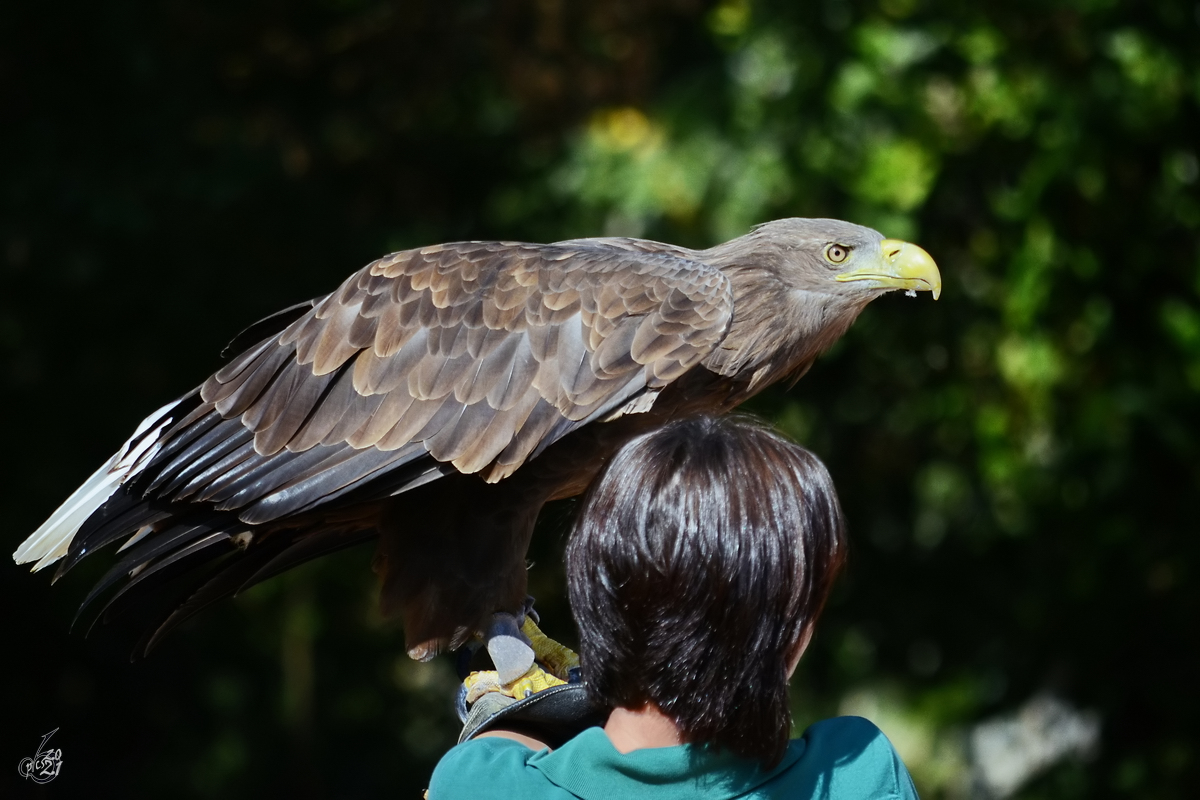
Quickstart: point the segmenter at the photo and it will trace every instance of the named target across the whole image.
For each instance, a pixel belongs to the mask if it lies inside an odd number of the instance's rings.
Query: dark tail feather
[[[204,521],[184,519],[167,530],[152,534],[143,542],[136,545],[124,557],[111,567],[92,589],[81,604],[72,623],[72,629],[86,608],[100,595],[137,567],[214,531],[221,532],[230,524],[230,520]],[[143,574],[139,573],[135,580]],[[151,568],[147,567],[143,573]]]
[[[318,557],[350,547],[376,537],[378,533],[372,529],[356,529],[344,528],[324,531],[301,538],[276,555],[247,578],[235,591],[240,592],[292,568]]]
[[[241,555],[234,555],[215,567],[215,573],[209,572],[185,601],[174,609],[161,624],[147,631],[135,651],[145,656],[171,631],[217,601],[237,594],[261,582],[313,559],[359,544],[377,536],[374,530],[342,528],[289,540],[279,534]]]
[[[199,562],[212,559],[215,555],[208,551],[216,547],[230,548],[230,534],[224,530],[209,534],[187,546],[170,554],[139,572],[107,601],[89,628],[88,634],[101,619],[108,622],[125,609],[136,606],[139,600],[152,593],[158,587],[194,567]]]
[[[151,525],[169,517],[171,513],[158,506],[130,496],[125,489],[120,489],[112,498],[86,521],[72,541],[68,553],[60,563],[52,580],[57,581],[85,557],[121,538],[131,535],[145,525]]]
[[[207,573],[183,603],[174,608],[161,623],[148,629],[135,648],[135,655],[148,656],[151,650],[170,632],[209,606],[238,592],[243,586],[244,582],[262,566],[288,547],[288,540],[280,539],[274,542],[269,541],[255,551],[241,555],[231,555],[230,559],[215,566],[216,573]]]

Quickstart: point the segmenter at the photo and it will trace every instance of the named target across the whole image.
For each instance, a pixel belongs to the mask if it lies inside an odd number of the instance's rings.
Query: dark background
[[[542,0],[6,2],[0,8],[0,383],[3,393],[3,543],[11,551],[126,438],[139,420],[216,369],[223,344],[251,320],[334,288],[343,277],[385,251],[469,237],[536,241],[621,233],[704,247],[778,216],[840,216],[922,244],[943,267],[943,299],[881,298],[793,391],[773,391],[753,404],[830,464],[852,527],[853,558],[794,685],[799,720],[867,709],[901,749],[926,797],[965,795],[964,730],[1048,692],[1099,716],[1103,734],[1090,760],[1063,760],[1025,784],[1019,797],[1187,797],[1200,780],[1197,493],[1200,488],[1200,4],[1178,0],[699,2],[695,0]],[[450,665],[408,662],[399,631],[377,617],[369,546],[312,564],[208,612],[143,662],[128,664],[129,638],[121,628],[67,634],[75,607],[107,564],[86,562],[56,586],[13,565],[0,572],[5,630],[1,763],[9,797],[123,795],[187,797],[415,797],[455,733]],[[571,638],[559,561],[570,504],[552,508],[534,545],[532,581],[549,626]],[[37,788],[14,773],[53,728],[65,762],[56,782]]]

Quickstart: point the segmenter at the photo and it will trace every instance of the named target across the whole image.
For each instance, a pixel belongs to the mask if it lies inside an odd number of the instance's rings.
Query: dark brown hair
[[[774,766],[785,753],[792,723],[787,697],[788,665],[803,632],[818,617],[845,556],[844,523],[830,475],[815,455],[745,417],[687,418],[628,442],[589,491],[569,543],[566,560],[572,609],[580,629],[583,672],[593,699],[605,707],[637,708],[652,701],[678,725],[686,742],[709,745]]]

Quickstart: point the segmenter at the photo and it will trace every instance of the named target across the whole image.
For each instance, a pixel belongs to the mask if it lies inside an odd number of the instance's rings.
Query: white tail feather
[[[121,484],[140,471],[153,457],[160,447],[159,436],[173,419],[164,415],[177,405],[178,400],[163,407],[142,421],[133,435],[109,461],[90,477],[29,537],[22,543],[13,556],[16,563],[38,562],[31,569],[35,572],[65,556],[74,536],[87,518],[106,502]],[[133,446],[133,441],[152,427],[156,428]]]

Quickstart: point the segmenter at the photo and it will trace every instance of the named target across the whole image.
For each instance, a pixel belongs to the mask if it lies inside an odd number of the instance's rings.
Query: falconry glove
[[[479,671],[470,673],[460,686],[456,700],[456,709],[464,725],[457,742],[462,743],[490,730],[503,729],[526,734],[555,748],[588,727],[603,723],[605,715],[588,700],[585,685],[580,681],[577,654],[545,636],[531,617],[527,617],[521,631],[530,639],[538,661],[520,678],[508,684],[502,683],[496,671]]]

